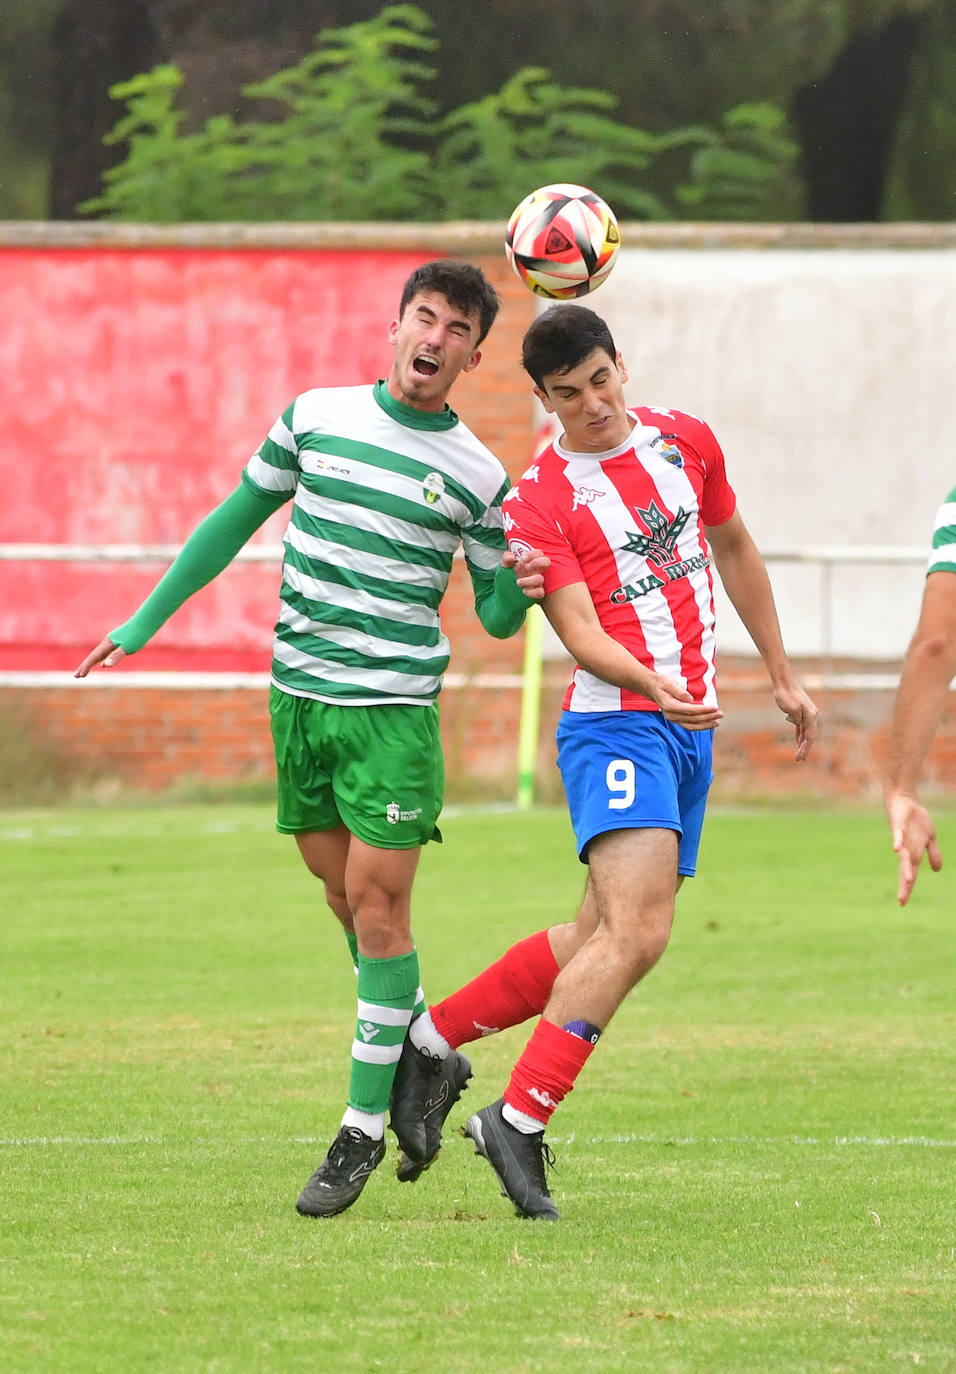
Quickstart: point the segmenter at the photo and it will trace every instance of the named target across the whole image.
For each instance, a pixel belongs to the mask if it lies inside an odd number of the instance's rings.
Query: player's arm
[[[707,527],[706,533],[723,586],[761,656],[770,677],[775,703],[795,729],[795,759],[800,762],[808,756],[817,732],[817,708],[794,676],[784,649],[771,586],[764,562],[739,513],[735,512],[725,523]]]
[[[956,674],[956,574],[943,570],[930,573],[926,580],[920,618],[904,662],[890,726],[887,768],[884,783],[884,797],[895,850],[899,858],[898,901],[905,906],[913,889],[924,852],[933,870],[938,872],[942,862],[932,817],[916,798],[921,770],[947,702],[950,683]]]
[[[676,682],[647,668],[603,629],[585,582],[575,582],[557,588],[544,598],[543,607],[550,622],[570,654],[581,667],[609,684],[644,696],[655,703],[667,719],[688,729],[710,729],[718,724],[722,714],[718,709],[694,702],[688,692]]]
[[[97,662],[110,668],[123,657],[140,649],[190,596],[217,576],[231,561],[251,536],[288,498],[289,493],[266,492],[243,481],[190,535],[179,554],[152,592],[129,620],[109,633],[86,657],[75,671],[75,676],[82,679]]]
[[[469,561],[468,565],[473,587],[475,610],[484,629],[495,638],[504,639],[513,636],[523,625],[528,608],[532,601],[539,600],[544,596],[544,582],[543,573],[549,561],[544,555],[537,551],[523,557],[519,562],[512,553],[505,551],[502,555],[501,564],[492,572],[481,570]]]

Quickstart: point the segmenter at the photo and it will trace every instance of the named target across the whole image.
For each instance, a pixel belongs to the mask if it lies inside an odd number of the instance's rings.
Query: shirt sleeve
[[[502,510],[502,503],[511,483],[506,479],[491,502],[481,513],[480,517],[461,529],[462,549],[474,584],[476,575],[491,578],[500,563],[500,558],[506,547]]]
[[[154,589],[130,619],[109,633],[109,638],[129,654],[137,653],[188,598],[222,571],[251,536],[288,497],[283,494],[267,494],[244,480],[231,495],[210,513],[190,535],[179,554]]]
[[[294,431],[295,403],[292,403],[274,423],[266,438],[250,459],[243,473],[244,481],[264,494],[280,496],[284,499],[294,494],[299,478],[299,453]]]
[[[525,499],[526,485],[521,481],[506,500],[508,548],[518,555],[537,548],[551,560],[544,574],[545,594],[549,594],[563,586],[587,580],[557,517]]]
[[[714,433],[704,421],[698,421],[700,435],[696,443],[704,464],[704,482],[701,503],[701,518],[705,526],[715,526],[724,524],[732,517],[736,509],[736,497],[727,477],[724,455]]]
[[[931,552],[927,572],[944,571],[956,572],[956,488],[954,488],[936,513]]]

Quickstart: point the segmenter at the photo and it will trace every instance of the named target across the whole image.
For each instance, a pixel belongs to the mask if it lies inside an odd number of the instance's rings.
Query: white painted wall
[[[707,419],[722,444],[743,517],[764,553],[805,548],[887,545],[927,553],[935,509],[956,482],[956,251],[950,249],[624,249],[609,281],[585,302],[606,318],[629,369],[629,402],[677,406]],[[917,620],[924,566],[898,563],[884,566],[840,565],[833,570],[831,648],[835,655],[874,660],[901,657]],[[818,566],[769,561],[788,651],[795,656],[825,652],[824,578]],[[719,601],[720,642],[725,652],[748,652],[750,640],[722,595]]]

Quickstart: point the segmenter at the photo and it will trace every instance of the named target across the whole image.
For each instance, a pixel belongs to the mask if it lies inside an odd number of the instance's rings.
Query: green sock
[[[358,954],[358,998],[356,1034],[353,1042],[348,1106],[370,1114],[382,1114],[388,1109],[393,1079],[419,989],[419,969],[417,951],[387,959],[374,959]]]

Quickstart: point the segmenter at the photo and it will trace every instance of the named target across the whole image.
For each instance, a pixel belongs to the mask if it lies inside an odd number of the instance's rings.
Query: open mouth
[[[416,374],[423,377],[433,377],[439,372],[439,363],[433,358],[426,355],[419,355],[413,361],[413,369]]]

